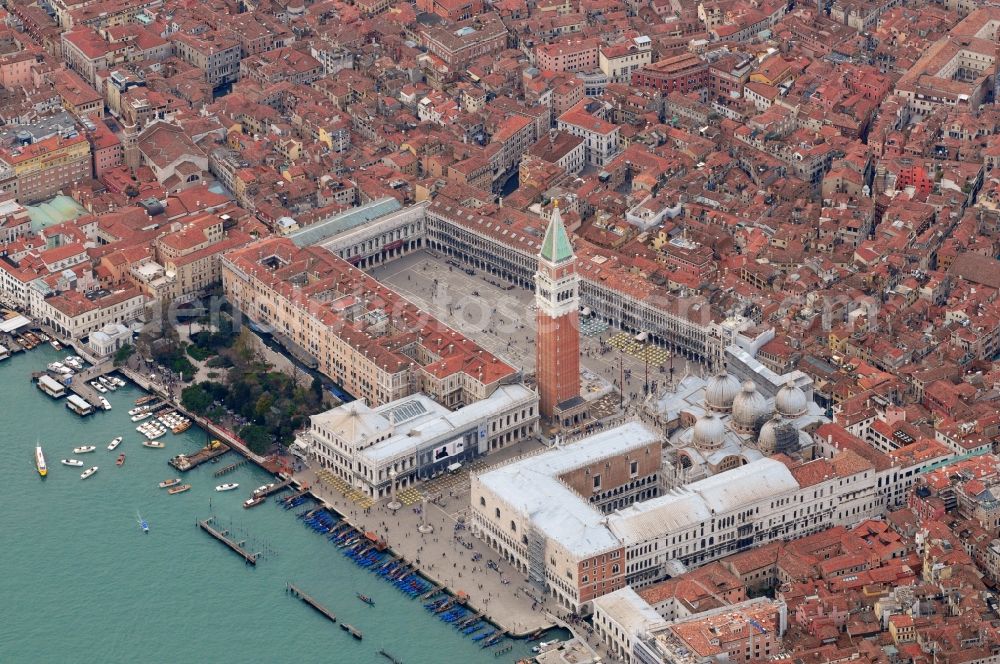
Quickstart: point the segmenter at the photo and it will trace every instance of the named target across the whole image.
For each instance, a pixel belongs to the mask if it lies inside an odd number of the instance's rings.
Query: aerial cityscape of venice
[[[1000,664],[1000,167],[1000,13],[999,0],[0,0],[0,494],[4,502],[0,551],[0,664],[127,664],[168,661],[323,664]]]

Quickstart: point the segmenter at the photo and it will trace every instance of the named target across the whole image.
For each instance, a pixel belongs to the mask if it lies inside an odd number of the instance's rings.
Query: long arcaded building
[[[226,296],[235,308],[257,325],[275,334],[285,345],[314,360],[317,368],[353,395],[373,405],[381,405],[421,391],[450,409],[473,403],[489,396],[502,384],[519,382],[519,371],[458,332],[451,329],[343,259],[321,247],[300,248],[289,238],[268,238],[250,244],[223,257],[222,278]]]

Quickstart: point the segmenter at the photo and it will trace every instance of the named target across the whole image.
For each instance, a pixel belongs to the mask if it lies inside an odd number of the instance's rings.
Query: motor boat
[[[131,422],[139,422],[148,418],[152,416],[152,412],[147,411],[145,412],[141,412],[136,414],[131,417]]]
[[[148,521],[145,519],[137,512],[137,521],[140,527],[144,533],[148,534],[149,528]]]
[[[99,383],[103,385],[107,389],[110,391],[117,391],[117,386],[114,382],[109,380],[106,376],[100,376],[98,379]]]
[[[47,466],[42,447],[41,445],[36,443],[35,458],[36,467],[37,471],[41,477],[45,477],[47,474]]]
[[[109,379],[113,381],[119,387],[124,387],[126,386],[126,382],[122,379],[116,376],[110,376]]]
[[[84,471],[81,475],[81,480],[84,480],[90,477],[97,472],[98,468],[99,467],[95,466]]]
[[[165,447],[165,446],[162,442],[156,441],[147,440],[142,443],[143,447],[161,449]]]
[[[54,372],[58,372],[65,368],[65,365],[59,362],[53,362],[47,365],[47,370]]]
[[[100,382],[96,380],[89,381],[89,385],[99,392],[99,393],[104,394],[108,391]]]
[[[180,478],[172,478],[174,479],[169,479],[162,481],[158,484],[159,488],[168,488],[174,486],[178,484],[182,481]]]
[[[127,456],[124,453],[120,454],[116,461],[116,465],[120,467],[124,464],[126,457]]]
[[[82,461],[74,459],[62,459],[61,462],[63,465],[75,467],[81,467],[84,465]]]
[[[176,486],[167,490],[168,494],[172,494],[171,495],[187,491],[192,488],[190,484],[183,484],[185,485]]]
[[[256,496],[244,501],[243,506],[245,508],[250,508],[265,501],[267,499],[263,496]]]
[[[79,454],[94,452],[97,448],[94,446],[80,446],[74,448],[73,451],[74,453]]]
[[[117,448],[122,441],[124,439],[120,436],[112,440],[108,445],[107,450],[112,451]]]
[[[104,397],[100,395],[99,400],[103,409],[106,411],[111,411],[112,407],[109,401]]]
[[[219,485],[214,489],[218,492],[221,492],[233,490],[239,487],[239,483],[227,483]]]

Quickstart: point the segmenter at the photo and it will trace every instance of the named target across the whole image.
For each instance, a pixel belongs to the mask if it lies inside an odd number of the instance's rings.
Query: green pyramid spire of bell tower
[[[552,263],[559,263],[571,259],[573,255],[573,249],[562,221],[557,201],[555,201],[550,221],[542,245],[540,254],[543,259]]]

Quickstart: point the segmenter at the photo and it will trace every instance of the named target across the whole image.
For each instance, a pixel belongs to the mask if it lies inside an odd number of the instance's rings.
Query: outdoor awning
[[[26,317],[22,315],[18,315],[0,322],[0,332],[11,333],[23,327],[30,325],[31,321]]]

